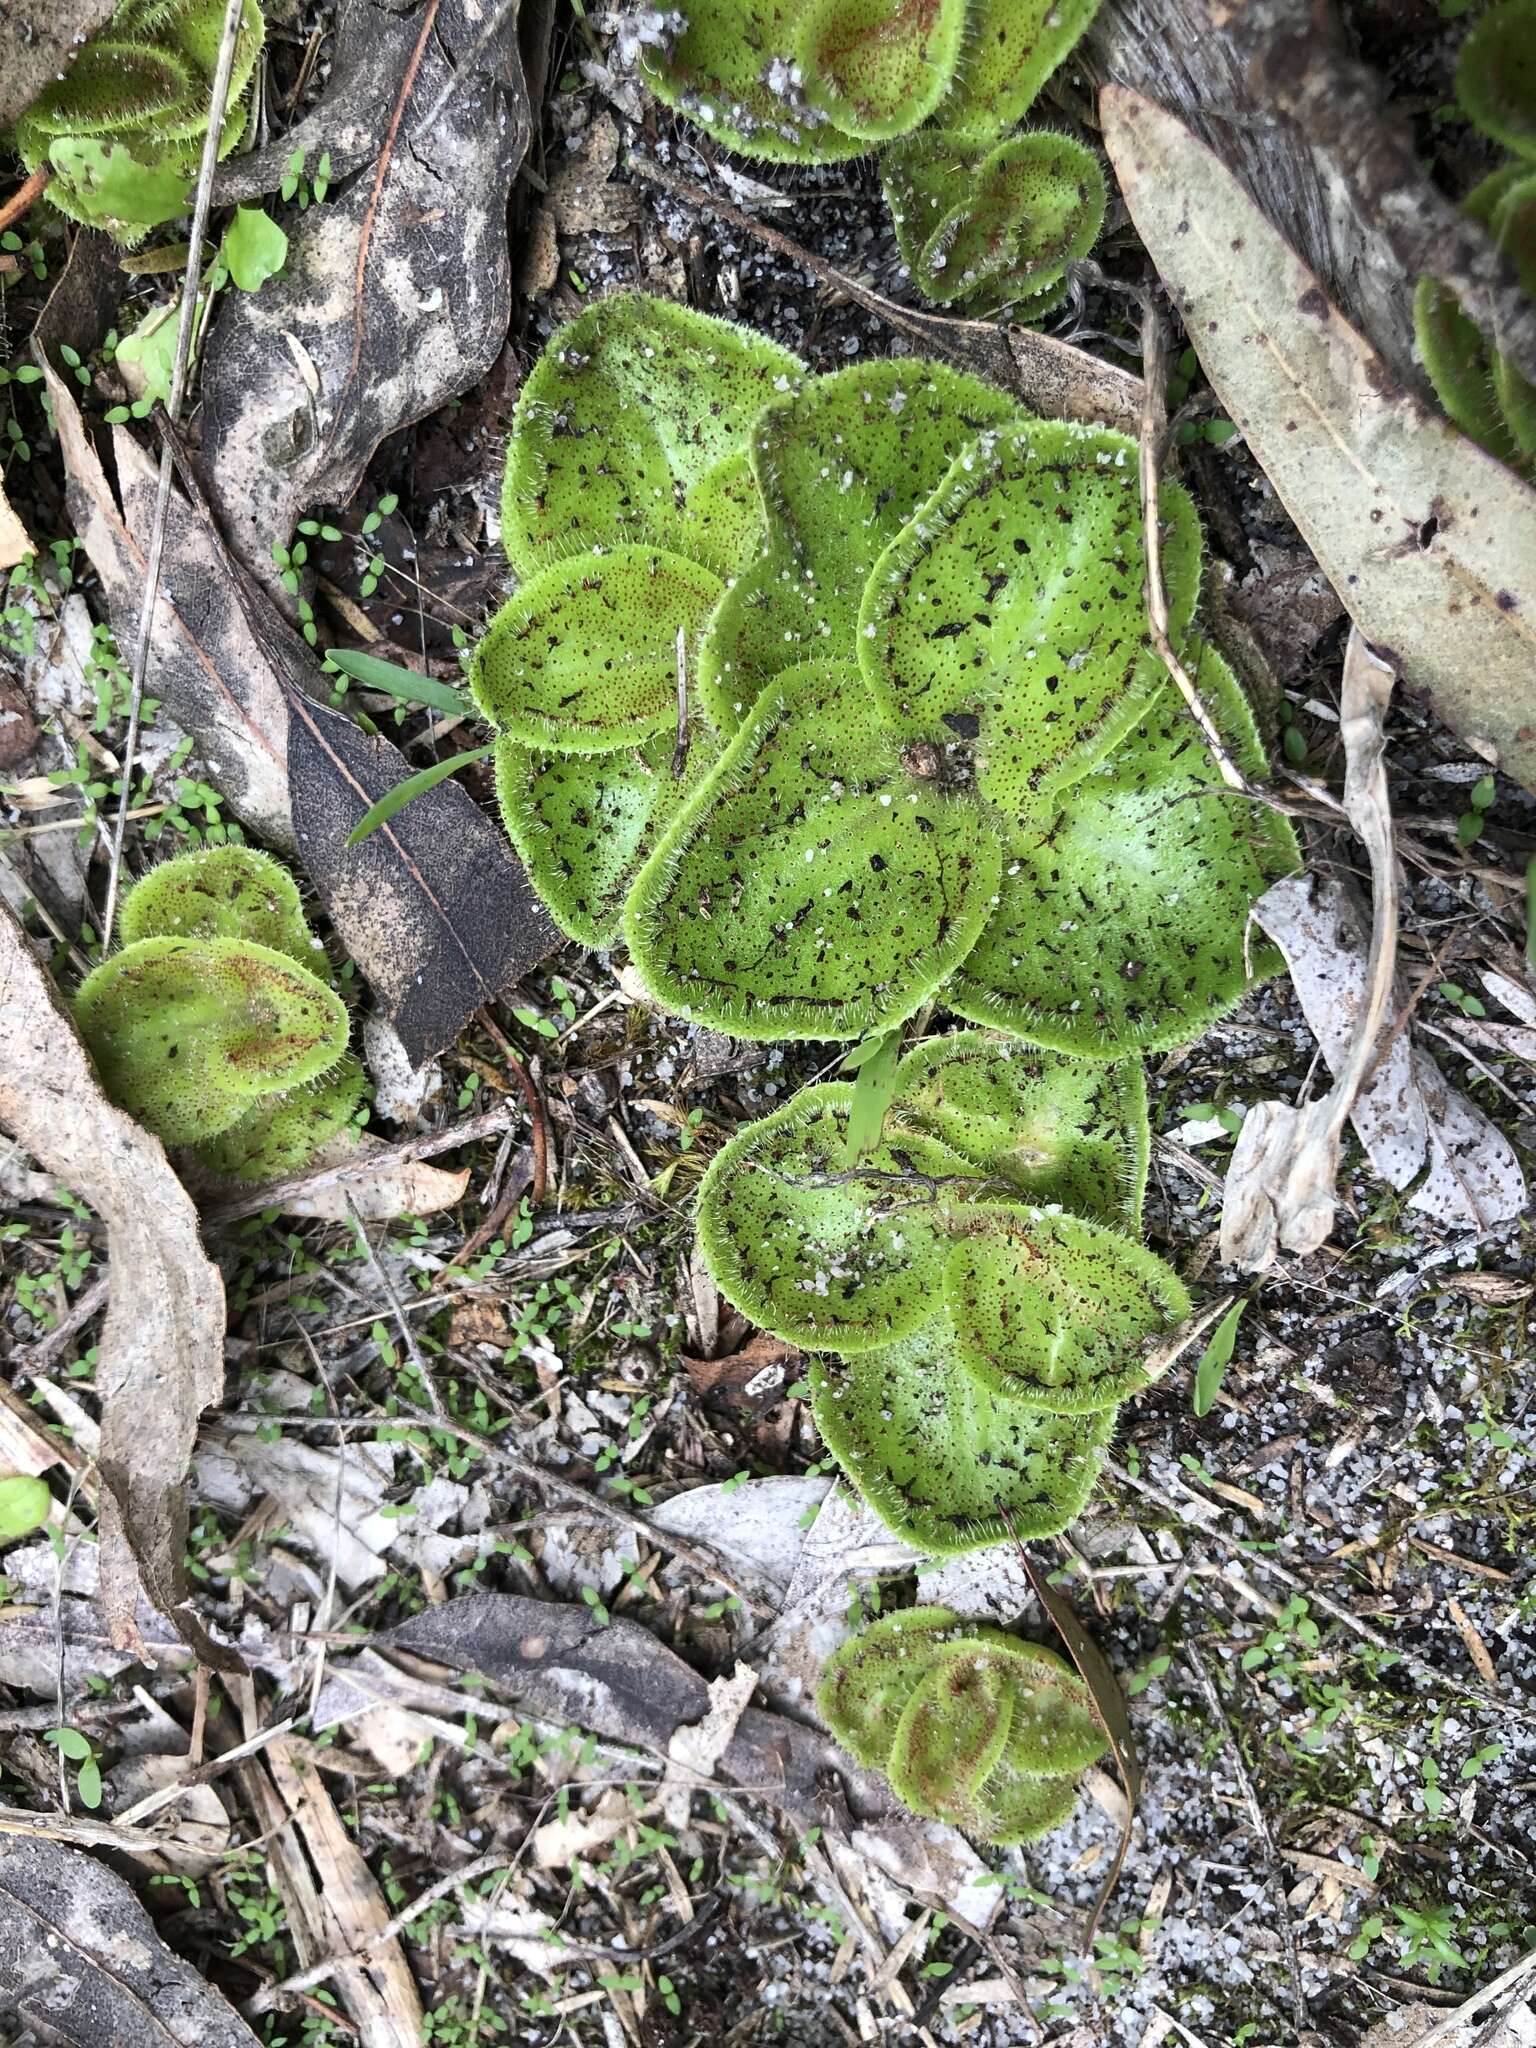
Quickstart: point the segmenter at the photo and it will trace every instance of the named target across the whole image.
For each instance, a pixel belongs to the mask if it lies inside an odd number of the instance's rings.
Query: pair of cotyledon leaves
[[[838,1742],[864,1766],[882,1771],[903,1803],[919,1815],[959,1827],[978,1839],[1001,1846],[1031,1841],[1067,1819],[1076,1801],[1079,1775],[1105,1752],[1106,1741],[1085,1684],[1054,1651],[985,1626],[965,1623],[949,1609],[935,1606],[905,1610],[873,1621],[832,1654],[818,1689],[817,1706]]]
[[[46,196],[65,214],[131,245],[155,225],[186,212],[209,121],[210,98],[226,10],[221,0],[124,0],[102,33],[83,49],[66,75],[50,86],[16,122],[14,141],[29,173],[46,166],[51,174]],[[265,36],[259,0],[244,0],[233,57],[220,155],[227,155],[241,139],[247,118],[245,98]]]
[[[1478,20],[1462,47],[1455,88],[1464,111],[1484,132],[1513,151],[1513,160],[1481,181],[1465,199],[1464,210],[1483,227],[1513,264],[1526,291],[1536,299],[1536,0],[1503,0]],[[1498,348],[1490,346],[1451,290],[1427,276],[1417,284],[1414,322],[1420,351],[1447,416],[1488,451],[1524,473],[1536,472],[1536,387]]]
[[[308,927],[294,881],[276,861],[246,846],[226,845],[178,856],[151,871],[124,896],[120,920],[123,947],[88,975],[76,996],[75,1017],[109,1098],[170,1145],[191,1145],[212,1172],[261,1181],[301,1168],[323,1142],[349,1124],[363,1099],[364,1071],[348,1050],[348,1012],[333,988],[326,955]]]
[[[645,71],[653,91],[730,147],[769,161],[829,162],[883,145],[882,174],[901,252],[919,289],[943,303],[964,299],[977,311],[1008,302],[1019,318],[1039,318],[1063,297],[1066,264],[1088,253],[1102,224],[1106,187],[1097,160],[1082,144],[1056,133],[1011,134],[1090,23],[1099,0],[700,0],[676,41],[646,53]]]
[[[743,1037],[851,1038],[902,1022],[936,991],[962,1016],[1094,1059],[1187,1041],[1245,988],[1244,929],[1248,904],[1296,860],[1292,836],[1272,812],[1219,795],[1201,739],[1146,644],[1136,448],[1124,435],[1027,417],[1002,393],[938,362],[887,360],[808,380],[796,358],[760,336],[638,294],[593,306],[551,341],[523,388],[508,454],[503,535],[523,586],[491,623],[471,667],[475,701],[500,734],[497,784],[508,829],[550,910],[569,936],[596,947],[622,930],[645,981],[675,1011]],[[1189,633],[1199,582],[1201,534],[1187,494],[1170,483],[1160,499],[1172,623],[1240,762],[1261,773],[1263,756],[1242,695],[1222,661]],[[678,770],[680,663],[689,743]]]
[[[699,1191],[699,1240],[716,1285],[763,1328],[811,1352],[812,1405],[822,1436],[860,1492],[899,1536],[933,1553],[961,1552],[1009,1535],[1042,1538],[1075,1520],[1093,1486],[1119,1403],[1150,1383],[1149,1356],[1189,1310],[1178,1276],[1135,1240],[1149,1151],[1145,1089],[1139,1062],[1097,1065],[1031,1049],[990,1033],[966,1032],[921,1044],[901,1062],[880,1139],[863,1159],[851,1161],[848,1085],[816,1086],[737,1134],[713,1160]]]

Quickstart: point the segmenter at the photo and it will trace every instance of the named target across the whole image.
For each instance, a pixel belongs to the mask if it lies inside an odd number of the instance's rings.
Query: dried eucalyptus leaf
[[[50,1840],[0,1835],[0,2023],[24,2029],[28,2037],[87,2048],[175,2048],[195,2041],[202,2048],[257,2048],[257,2037],[221,1995],[163,1941],[129,1885],[96,1857]]]
[[[1129,437],[1061,422],[1034,422],[998,433],[959,457],[942,483],[875,564],[860,611],[859,658],[880,713],[904,737],[962,742],[974,756],[977,789],[1008,815],[1022,817],[1092,768],[1133,725],[1166,679],[1147,651],[1142,533],[1138,495],[1126,485],[1136,468],[1137,446]],[[1176,638],[1192,618],[1199,584],[1201,538],[1193,505],[1181,487],[1165,483],[1159,499],[1164,526],[1164,572]]]
[[[910,772],[893,746],[871,727],[867,696],[850,664],[806,663],[771,684],[711,774],[654,852],[632,891],[624,922],[631,956],[655,997],[689,1018],[749,1038],[854,1038],[898,1022],[912,1013],[965,956],[990,911],[999,871],[996,838],[982,810]]]
[[[353,0],[340,13],[335,63],[343,74],[364,61],[380,87],[372,164],[317,205],[288,218],[289,260],[258,294],[226,293],[212,324],[203,365],[203,464],[208,492],[233,551],[258,578],[275,585],[272,543],[286,543],[307,506],[348,502],[379,442],[467,388],[488,371],[502,347],[512,304],[506,209],[511,185],[526,152],[531,126],[518,51],[516,10],[502,9],[488,22],[479,0],[453,0],[405,13]]]
[[[1211,383],[1365,637],[1431,698],[1446,722],[1528,787],[1536,787],[1536,493],[1396,385],[1384,362],[1331,304],[1316,278],[1281,239],[1228,171],[1173,116],[1125,88],[1110,87],[1100,96],[1105,138],[1135,223],[1168,286]]]
[[[1013,1531],[1029,1539],[1058,1533],[1076,1519],[1091,1492],[1115,1421],[1113,1409],[1086,1416],[1052,1416],[1009,1395],[993,1394],[959,1363],[955,1332],[942,1314],[920,1330],[888,1347],[843,1361],[828,1357],[811,1362],[813,1411],[820,1434],[862,1496],[895,1534],[924,1551],[951,1556],[1001,1541]]]
[[[1151,1252],[1104,1225],[1064,1214],[1000,1204],[976,1204],[952,1217],[955,1240],[946,1264],[944,1290],[960,1364],[993,1392],[1059,1415],[1088,1414],[1113,1407],[1151,1383],[1143,1359],[1155,1340],[1176,1328],[1190,1314],[1189,1296],[1175,1273]]]

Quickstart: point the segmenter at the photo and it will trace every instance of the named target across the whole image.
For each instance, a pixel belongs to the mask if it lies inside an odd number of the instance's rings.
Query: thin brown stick
[[[521,1059],[491,1013],[488,1004],[478,1012],[478,1016],[496,1042],[503,1061],[515,1078],[524,1097],[531,1124],[530,1140],[533,1153],[533,1178],[530,1194],[531,1204],[539,1206],[547,1189],[549,1146],[548,1124],[542,1097]]]
[[[1198,725],[1223,782],[1233,790],[1249,793],[1249,783],[1230,756],[1213,716],[1172,644],[1168,603],[1162,565],[1162,541],[1159,494],[1166,439],[1166,332],[1161,315],[1149,291],[1140,295],[1143,368],[1138,467],[1146,570],[1145,597],[1152,641],[1156,651]]]
[[[625,161],[629,171],[700,211],[707,220],[726,223],[794,263],[828,289],[840,293],[906,335],[1028,401],[1043,414],[1129,428],[1139,414],[1139,380],[1075,346],[1025,327],[1006,329],[992,322],[942,316],[898,304],[843,272],[777,230],[757,220],[719,194],[687,181],[651,158],[631,152]]]
[[[347,374],[338,392],[326,438],[328,444],[335,436],[344,408],[360,370],[364,344],[366,318],[364,295],[367,269],[380,201],[397,146],[401,124],[440,11],[441,0],[428,0],[422,12],[421,27],[399,87],[377,162],[374,178],[360,226],[353,287],[353,342]]]
[[[1290,1919],[1284,1878],[1276,1843],[1221,1696],[1207,1665],[1194,1644],[1185,1644],[1182,1655],[1196,1679],[1223,1736],[1265,1866],[1265,1877],[1278,1923],[1286,1962],[1298,2042],[1308,2034],[1310,2017],[1301,1972],[1295,1931]]]
[[[172,424],[178,421],[186,389],[196,313],[204,241],[238,35],[243,15],[243,0],[227,0],[210,98],[209,118],[203,146],[189,238],[170,389],[165,409]],[[120,798],[113,832],[101,933],[102,950],[109,948],[113,931],[136,758],[144,690],[160,582],[171,491],[173,456],[169,444],[162,449],[137,637],[133,648],[128,726],[122,755]]]
[[[45,190],[52,177],[52,167],[44,164],[26,178],[9,199],[0,204],[0,232],[10,228],[15,221],[25,215]]]

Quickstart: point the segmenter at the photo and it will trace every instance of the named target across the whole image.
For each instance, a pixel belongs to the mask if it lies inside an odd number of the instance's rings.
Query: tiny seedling
[[[38,1476],[30,1474],[11,1474],[0,1478],[0,1545],[16,1542],[45,1523],[52,1508],[52,1495],[47,1482]]]
[[[89,974],[76,996],[75,1017],[110,1098],[170,1145],[192,1145],[213,1171],[258,1180],[294,1170],[357,1115],[365,1092],[362,1066],[347,1053],[348,1019],[323,950],[305,923],[297,890],[281,865],[252,849],[232,844],[182,855],[153,870],[124,896],[121,925],[125,945]]]
[[[1105,1752],[1106,1741],[1086,1686],[1057,1653],[991,1628],[966,1623],[948,1609],[920,1606],[871,1622],[829,1658],[818,1692],[818,1707],[838,1741],[864,1766],[884,1772],[897,1796],[917,1815],[958,1826],[982,1841],[1001,1846],[1031,1841],[1065,1822],[1076,1803],[1080,1775]]]
[[[50,171],[46,198],[69,218],[106,231],[123,246],[141,241],[150,228],[186,213],[200,161],[225,10],[220,0],[124,0],[101,33],[83,49],[66,75],[47,88],[15,124],[13,140],[28,172]],[[266,30],[258,0],[245,0],[236,41],[220,155],[225,157],[241,140],[249,115],[248,95]]]

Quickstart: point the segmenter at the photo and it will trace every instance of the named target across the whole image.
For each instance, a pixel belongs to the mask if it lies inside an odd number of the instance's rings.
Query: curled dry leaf
[[[0,479],[0,571],[11,569],[26,556],[35,553],[35,547],[20,519],[9,503],[5,493],[3,479]]]
[[[409,772],[399,752],[320,700],[325,688],[309,651],[233,560],[204,509],[172,491],[151,657],[155,694],[196,744],[209,776],[253,834],[302,858],[347,951],[370,982],[413,1064],[452,1040],[472,1012],[516,980],[549,951],[557,937],[506,842],[461,786],[449,779],[419,798],[355,848],[346,837],[372,803]],[[64,379],[46,372],[66,466],[68,504],[75,527],[104,585],[120,646],[130,656],[137,629],[158,473],[134,437],[119,427],[112,437],[120,506]]]
[[[26,2037],[92,2048],[255,2048],[258,2039],[225,1999],[164,1944],[130,1887],[108,1867],[81,1851],[51,1841],[0,1836],[0,2020],[17,2022]]]
[[[419,1160],[400,1160],[382,1140],[368,1134],[343,1135],[319,1149],[305,1170],[316,1173],[335,1167],[361,1165],[373,1154],[381,1155],[379,1165],[371,1171],[351,1172],[345,1181],[326,1182],[310,1190],[279,1195],[277,1204],[286,1215],[334,1221],[349,1221],[354,1212],[364,1222],[389,1221],[403,1215],[424,1216],[452,1208],[463,1199],[469,1183],[470,1169],[444,1170]],[[260,1194],[261,1188],[248,1189],[225,1182],[226,1192]]]
[[[161,1144],[105,1100],[80,1043],[11,913],[0,907],[0,1126],[95,1210],[107,1224],[110,1294],[96,1378],[102,1401],[101,1553],[104,1600],[115,1643],[136,1648],[135,1605],[139,1584],[205,1660],[221,1670],[244,1670],[240,1657],[212,1640],[188,1605],[185,1576],[186,1486],[198,1415],[222,1393],[225,1316],[222,1280],[201,1249],[196,1209],[168,1164]]]
[[[1521,1213],[1529,1200],[1524,1175],[1510,1143],[1467,1097],[1451,1086],[1430,1057],[1400,1033],[1349,1114],[1374,1168],[1395,1189],[1417,1184],[1408,1202],[1444,1224],[1482,1230]],[[1339,880],[1317,876],[1287,878],[1260,900],[1254,916],[1285,955],[1302,1008],[1331,1069],[1337,1069],[1347,1056],[1366,985],[1366,923],[1356,896]],[[1224,1215],[1222,1257],[1238,1259],[1241,1246],[1229,1246]],[[1232,1175],[1237,1176],[1251,1111],[1233,1158]],[[1329,1182],[1327,1212],[1332,1219],[1332,1186]]]
[[[1227,1175],[1221,1230],[1222,1259],[1257,1271],[1273,1262],[1278,1247],[1303,1254],[1319,1248],[1332,1230],[1342,1131],[1374,1064],[1394,984],[1399,893],[1385,755],[1385,721],[1395,679],[1393,668],[1377,659],[1355,626],[1347,645],[1341,689],[1340,725],[1346,760],[1343,810],[1369,857],[1373,890],[1369,952],[1346,1032],[1336,1038],[1329,1065],[1337,1078],[1324,1096],[1301,1107],[1277,1101],[1259,1102],[1244,1121]]]
[[[208,340],[203,375],[205,468],[210,496],[235,552],[257,576],[275,582],[271,542],[287,542],[305,507],[349,500],[380,440],[443,404],[486,373],[502,348],[512,305],[506,211],[511,185],[526,152],[531,126],[517,47],[517,10],[464,0],[429,0],[405,13],[364,0],[348,0],[338,30],[336,65],[346,79],[371,78],[372,141],[364,169],[325,201],[288,220],[288,263],[258,294],[228,293]]]
[[[1384,360],[1332,305],[1315,276],[1284,242],[1230,172],[1173,116],[1126,88],[1109,87],[1100,95],[1104,137],[1137,229],[1174,299],[1207,376],[1360,629],[1410,686],[1427,692],[1440,716],[1491,762],[1536,789],[1536,492],[1396,384]]]

